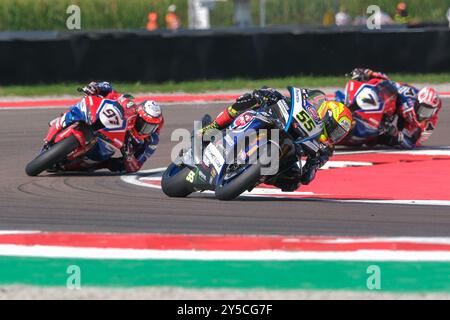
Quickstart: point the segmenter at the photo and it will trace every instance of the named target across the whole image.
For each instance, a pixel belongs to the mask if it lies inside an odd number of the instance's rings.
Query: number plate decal
[[[124,121],[121,113],[118,108],[113,104],[115,103],[105,100],[100,108],[99,107],[98,116],[100,120],[107,130],[120,130],[124,129]]]
[[[322,126],[320,123],[316,123],[313,118],[305,108],[306,102],[300,89],[294,89],[292,93],[293,93],[292,99],[293,103],[293,117],[295,121],[299,124],[301,128],[307,136],[311,137],[319,134],[322,130]]]

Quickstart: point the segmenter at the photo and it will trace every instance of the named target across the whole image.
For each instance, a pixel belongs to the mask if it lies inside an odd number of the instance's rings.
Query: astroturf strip
[[[367,281],[373,284],[373,270],[380,270],[380,279],[381,291],[400,292],[450,292],[450,263],[422,262],[362,262],[318,261],[217,261],[155,260],[107,260],[30,258],[0,257],[0,285],[11,285],[16,284],[46,286],[66,286],[68,278],[74,273],[68,273],[69,266],[79,266],[81,274],[81,286],[135,287],[140,286],[174,286],[192,288],[248,288],[326,290],[368,290]],[[375,269],[368,268],[375,265]]]
[[[171,93],[175,92],[198,93],[217,90],[240,90],[258,88],[265,85],[277,88],[284,88],[288,85],[303,87],[319,87],[334,86],[344,88],[348,78],[344,76],[320,76],[301,75],[292,77],[257,79],[250,79],[240,78],[224,80],[213,79],[181,82],[147,83],[136,82],[132,83],[120,82],[112,82],[115,89],[121,92],[126,92],[134,94],[146,92]],[[76,88],[83,85],[83,83],[58,83],[54,84],[16,85],[0,86],[0,96],[26,96],[71,95],[77,95]],[[388,74],[395,81],[411,83],[433,83],[438,84],[449,83],[450,79],[450,73],[426,74],[395,74]]]

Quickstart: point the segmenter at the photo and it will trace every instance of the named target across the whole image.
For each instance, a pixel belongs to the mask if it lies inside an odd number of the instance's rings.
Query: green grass
[[[81,19],[82,29],[136,29],[145,27],[148,13],[153,10],[158,13],[160,26],[165,27],[164,18],[169,4],[173,3],[177,5],[180,18],[184,27],[188,24],[187,0],[0,0],[0,30],[66,30],[67,8],[70,4],[80,5],[81,11]],[[335,9],[335,0],[267,0],[267,21],[268,25],[293,24],[321,24],[325,11]],[[421,21],[446,22],[445,14],[449,6],[448,0],[407,0],[410,15],[414,20]],[[346,7],[354,18],[370,5],[377,4],[392,16],[395,12],[396,0],[340,0],[340,4]],[[233,25],[233,0],[222,2],[217,2],[211,12],[211,24],[216,27]],[[254,25],[259,23],[259,0],[252,0],[252,12]]]
[[[198,81],[176,83],[174,82],[168,82],[160,84],[138,83],[112,83],[115,89],[121,92],[128,92],[132,94],[143,93],[171,93],[175,92],[200,93],[209,91],[236,90],[242,91],[246,89],[260,88],[264,85],[270,86],[276,88],[283,88],[288,85],[292,85],[302,87],[320,87],[331,86],[344,87],[347,80],[344,76],[339,77],[337,76],[317,77],[313,76],[300,76],[296,77],[254,80],[248,79],[218,80]],[[82,85],[81,83],[64,83],[60,84],[42,84],[26,86],[0,86],[0,96],[42,96],[77,95],[76,88]],[[411,83],[450,83],[450,73],[445,73],[441,74],[423,74],[419,75],[411,74],[390,74],[391,78],[397,81]]]

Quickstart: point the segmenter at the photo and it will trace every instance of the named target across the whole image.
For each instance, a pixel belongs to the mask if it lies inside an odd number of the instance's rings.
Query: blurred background
[[[82,82],[94,79],[133,83],[137,82],[150,83],[177,82],[222,79],[267,79],[297,76],[341,76],[355,67],[368,67],[386,72],[424,74],[450,72],[450,2],[446,0],[412,0],[402,1],[380,0],[128,0],[0,0],[0,86],[48,83]]]
[[[78,5],[82,11],[82,29],[87,30],[112,29],[139,29],[146,28],[149,21],[156,21],[151,26],[157,29],[168,28],[166,16],[171,10],[180,18],[180,28],[216,28],[236,26],[259,26],[304,25],[313,26],[342,24],[346,25],[361,24],[361,18],[367,15],[366,9],[371,5],[377,5],[392,19],[392,23],[401,24],[408,23],[412,24],[423,23],[449,25],[446,14],[450,6],[450,2],[446,0],[416,0],[400,1],[378,0],[230,0],[0,0],[0,30],[66,30],[66,10],[69,5]],[[406,5],[407,19],[396,18],[398,13],[397,6],[402,3]],[[155,13],[155,16],[149,17],[149,13]],[[336,18],[337,13],[343,13]]]

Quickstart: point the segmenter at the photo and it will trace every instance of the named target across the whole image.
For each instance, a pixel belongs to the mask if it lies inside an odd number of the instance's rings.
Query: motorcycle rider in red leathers
[[[384,134],[381,136],[380,143],[403,148],[409,149],[423,145],[433,133],[438,121],[438,114],[442,106],[442,102],[435,90],[431,88],[427,87],[420,90],[408,84],[393,81],[385,74],[367,69],[356,68],[352,73],[354,80],[371,83],[376,82],[380,79],[391,81],[397,89],[398,93],[397,107],[398,109],[397,113],[399,117],[397,127],[392,123],[385,123]]]
[[[145,101],[136,106],[131,95],[117,93],[108,82],[93,82],[78,90],[89,96],[99,96],[105,99],[117,101],[122,107],[124,111],[124,120],[131,121],[132,129],[127,132],[124,145],[121,151],[124,157],[103,159],[101,161],[90,164],[82,159],[75,163],[71,163],[60,169],[66,171],[93,171],[106,168],[113,172],[126,172],[131,173],[139,171],[148,158],[154,153],[159,142],[159,136],[164,124],[164,120],[160,106],[153,101]],[[84,116],[80,113],[78,108],[74,106],[69,111],[50,123],[56,122],[56,128],[60,130],[70,125],[74,122],[82,120]],[[98,142],[95,148],[86,155],[88,159],[96,161],[97,154],[105,149]]]

